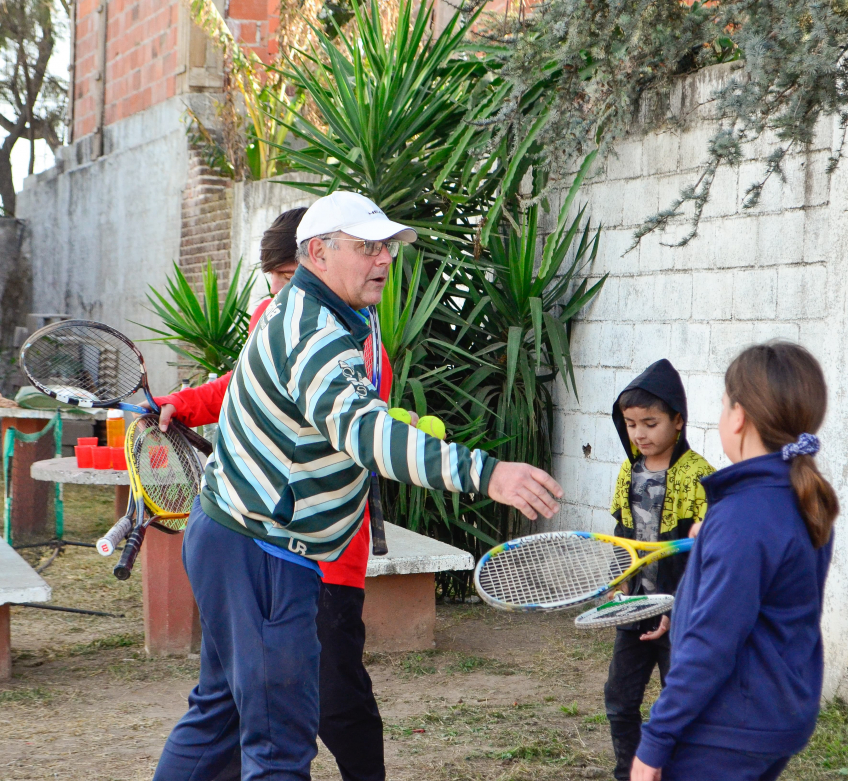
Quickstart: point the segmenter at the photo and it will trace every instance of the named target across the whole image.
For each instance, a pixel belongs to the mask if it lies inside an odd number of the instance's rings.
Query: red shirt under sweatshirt
[[[176,410],[174,414],[181,422],[191,427],[217,423],[232,371],[216,380],[163,397],[153,398],[158,405],[172,404]],[[370,545],[370,518],[368,505],[366,504],[364,520],[360,529],[343,553],[335,562],[319,562],[325,583],[364,588]],[[384,401],[388,402],[393,376],[390,362],[383,347],[382,362],[383,370],[379,395]],[[258,305],[250,320],[249,331],[252,331],[272,299],[267,298]]]

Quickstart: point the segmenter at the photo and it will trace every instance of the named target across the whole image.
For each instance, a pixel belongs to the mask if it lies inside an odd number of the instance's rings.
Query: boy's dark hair
[[[297,249],[296,230],[303,216],[307,210],[304,206],[284,212],[277,217],[269,228],[263,234],[260,245],[260,261],[262,273],[268,273],[285,264],[292,264],[296,262],[295,254]]]
[[[652,393],[641,388],[634,388],[629,390],[625,390],[619,398],[618,405],[622,412],[628,409],[637,407],[648,409],[657,409],[669,416],[669,418],[674,419],[677,413],[664,400]]]

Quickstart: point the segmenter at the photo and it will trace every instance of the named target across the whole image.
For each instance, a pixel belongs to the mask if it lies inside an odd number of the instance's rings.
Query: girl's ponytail
[[[804,347],[786,342],[774,342],[745,349],[732,363],[725,375],[726,390],[731,403],[741,405],[762,439],[763,444],[772,452],[782,451],[783,459],[792,461],[790,478],[813,545],[818,548],[829,541],[833,524],[839,512],[839,504],[835,491],[819,472],[813,456],[818,451],[818,440],[813,434],[818,430],[824,418],[827,404],[827,389],[822,370],[817,360]]]
[[[793,459],[790,474],[791,482],[796,494],[811,539],[815,548],[819,548],[829,541],[833,524],[839,512],[839,503],[834,489],[819,471],[812,455],[799,455]]]

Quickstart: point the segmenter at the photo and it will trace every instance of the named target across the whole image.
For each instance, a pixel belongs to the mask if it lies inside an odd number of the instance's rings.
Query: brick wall
[[[653,361],[668,357],[681,373],[689,400],[689,444],[717,467],[728,466],[717,431],[725,368],[744,347],[778,337],[805,344],[822,361],[832,401],[822,433],[823,450],[816,460],[838,492],[843,507],[848,505],[848,410],[842,402],[848,392],[848,221],[848,164],[827,175],[827,161],[837,133],[833,118],[823,119],[809,147],[785,159],[785,181],[771,177],[755,209],[742,209],[746,188],[761,176],[774,139],[765,138],[748,146],[749,159],[736,168],[720,167],[696,238],[683,248],[668,247],[688,229],[681,219],[664,235],[648,235],[638,248],[626,254],[636,227],[647,217],[668,206],[678,193],[698,177],[715,124],[707,112],[708,100],[728,70],[719,65],[676,83],[669,100],[673,115],[690,117],[682,128],[664,124],[660,116],[647,119],[583,188],[578,200],[588,203],[587,214],[605,225],[591,279],[610,273],[604,288],[573,328],[572,352],[580,402],[559,387],[556,419],[554,475],[565,489],[565,508],[546,528],[586,529],[610,533],[614,525],[608,510],[617,473],[625,454],[611,421],[611,410],[618,393]],[[824,618],[827,660],[826,695],[848,694],[848,618],[837,596],[848,587],[848,525],[843,517],[838,522]]]
[[[200,154],[194,150],[190,150],[187,180],[182,199],[181,214],[181,232],[179,265],[192,287],[199,291],[202,287],[201,272],[209,259],[218,272],[222,295],[226,294],[230,272],[231,231],[232,227],[232,181],[216,175],[204,163]]]
[[[73,137],[77,139],[92,133],[96,125],[96,90],[101,89],[97,65],[99,6],[105,2],[107,23],[104,118],[107,125],[162,102],[176,94],[178,62],[178,32],[179,0],[78,0],[75,47],[76,53],[74,122]]]

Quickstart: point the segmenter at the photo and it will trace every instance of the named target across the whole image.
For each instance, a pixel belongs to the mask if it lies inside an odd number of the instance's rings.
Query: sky
[[[57,39],[51,59],[48,65],[49,71],[60,77],[67,79],[70,59],[70,48],[66,25],[62,25],[61,32],[62,37]],[[23,180],[28,173],[30,150],[29,142],[25,139],[19,139],[12,150],[12,167],[15,190],[19,192],[23,186]],[[35,173],[51,168],[54,163],[54,156],[45,142],[41,140],[37,140],[36,145]],[[0,104],[0,110],[8,117],[10,113],[8,106]],[[0,128],[0,143],[7,134]]]

